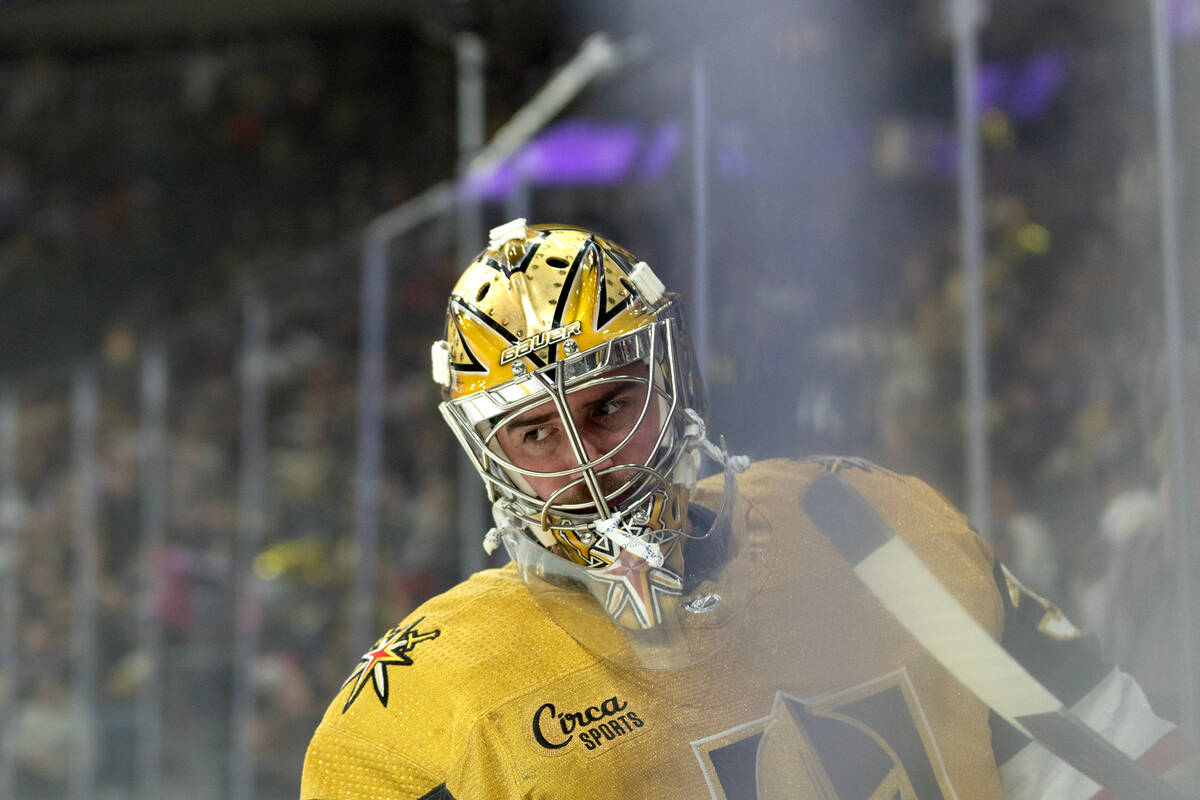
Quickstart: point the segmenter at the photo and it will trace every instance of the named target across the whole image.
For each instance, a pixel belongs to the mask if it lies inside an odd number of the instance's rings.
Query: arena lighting
[[[644,178],[652,181],[661,178],[671,163],[680,145],[682,135],[681,124],[675,121],[668,121],[659,125],[649,137],[641,162],[641,173]]]
[[[1061,51],[1049,51],[1036,54],[1016,64],[996,62],[980,64],[976,81],[978,104],[980,111],[995,108],[1003,110],[1016,120],[1029,120],[1038,118],[1044,113],[1058,93],[1067,75],[1068,69],[1066,56]]]
[[[545,174],[563,183],[584,183],[628,170],[641,138],[640,134],[626,126],[611,126],[579,120],[568,120],[527,145],[520,154],[516,165],[519,172]]]
[[[474,197],[492,200],[505,197],[519,184],[542,185],[602,185],[616,183],[636,174],[644,178],[661,175],[674,157],[679,145],[678,122],[667,122],[646,133],[635,123],[572,119],[557,124],[524,146],[515,155],[488,171],[472,173],[468,180],[468,191]]]
[[[676,158],[681,144],[682,122],[668,119],[648,130],[636,122],[570,119],[558,123],[497,165],[471,173],[466,186],[471,197],[492,201],[508,197],[519,185],[552,186],[609,185],[633,178],[648,181],[658,180]],[[1064,83],[1069,68],[1064,53],[1047,50],[1015,63],[993,62],[980,65],[976,83],[979,110],[1001,109],[1017,121],[1035,120],[1046,112]],[[778,166],[755,163],[753,137],[742,130],[723,129],[719,122],[712,134],[715,141],[715,168],[726,177],[766,177],[775,173]],[[913,158],[922,165],[922,171],[950,180],[956,173],[952,125],[948,122],[928,121],[913,142]],[[827,149],[842,151],[838,169],[852,169],[863,166],[870,156],[865,132],[839,131],[835,141],[826,142]]]
[[[1179,40],[1194,38],[1200,34],[1200,0],[1168,0],[1167,7],[1167,22],[1170,38]]]

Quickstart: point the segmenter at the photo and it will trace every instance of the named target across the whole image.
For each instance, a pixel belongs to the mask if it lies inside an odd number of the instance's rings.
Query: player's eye
[[[606,431],[626,431],[636,423],[638,414],[641,409],[641,402],[635,402],[636,397],[631,390],[626,390],[604,400],[591,409],[590,416],[591,423]]]
[[[550,426],[536,426],[525,431],[522,437],[522,441],[526,443],[536,443],[544,441],[550,436],[552,432]]]
[[[598,416],[611,416],[619,413],[629,404],[626,400],[614,398],[607,401],[595,409],[594,413]]]

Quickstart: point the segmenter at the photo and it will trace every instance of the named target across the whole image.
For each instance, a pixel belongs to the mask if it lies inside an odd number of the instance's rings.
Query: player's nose
[[[604,436],[593,434],[582,437],[586,456],[589,463],[595,462],[593,469],[602,469],[616,463],[616,452],[614,448],[620,444],[620,438],[614,439]]]

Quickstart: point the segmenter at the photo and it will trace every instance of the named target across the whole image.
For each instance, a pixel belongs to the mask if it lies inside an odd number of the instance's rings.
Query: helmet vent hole
[[[477,303],[481,302],[485,297],[490,289],[491,282],[481,285],[478,291],[475,300],[476,304]]]
[[[569,267],[569,262],[564,258],[557,256],[552,256],[546,259],[546,264],[557,269],[565,269]]]

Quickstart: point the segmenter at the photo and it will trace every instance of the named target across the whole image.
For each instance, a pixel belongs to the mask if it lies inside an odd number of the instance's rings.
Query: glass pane
[[[146,681],[156,676],[148,675],[138,639],[139,601],[145,578],[139,526],[140,494],[139,433],[140,423],[137,343],[131,330],[121,328],[111,332],[105,358],[96,371],[99,403],[96,438],[98,567],[97,604],[96,740],[99,748],[97,763],[97,792],[131,796],[135,786],[135,753],[138,692]]]
[[[61,654],[71,641],[73,622],[71,496],[73,485],[70,450],[70,386],[65,376],[60,380],[40,380],[24,385],[18,393],[18,449],[22,529],[17,558],[20,566],[20,627],[17,684],[18,706],[11,730],[16,744],[16,793],[19,798],[66,798],[69,765],[61,754],[72,751],[74,731],[83,718],[72,697],[70,661]]]
[[[439,388],[429,377],[430,344],[441,337],[445,322],[445,303],[458,272],[454,215],[445,215],[395,239],[389,246],[390,288],[386,342],[387,374],[385,389],[383,455],[379,512],[380,528],[375,636],[396,624],[423,600],[451,585],[459,575],[459,520],[468,503],[482,503],[482,490],[469,491],[464,501],[457,494],[457,452],[444,437],[445,425],[438,412]]]
[[[239,355],[240,318],[234,309],[214,311],[170,339],[167,357],[170,366],[168,531],[160,560],[162,588],[159,611],[163,624],[163,729],[173,733],[163,739],[163,775],[168,792],[185,791],[194,798],[222,798],[228,794],[228,763],[232,725],[229,715],[233,643],[234,556],[238,524],[237,492],[239,416],[239,384],[236,371]]]
[[[253,730],[257,793],[261,797],[290,797],[296,792],[298,760],[328,701],[340,686],[357,654],[348,653],[344,634],[355,554],[353,544],[358,362],[360,267],[348,251],[331,260],[324,268],[347,276],[332,286],[327,283],[329,272],[319,274],[325,280],[300,280],[271,295],[266,438],[267,524],[262,545],[252,564],[261,611],[257,623],[258,651],[254,668],[257,710]]]

